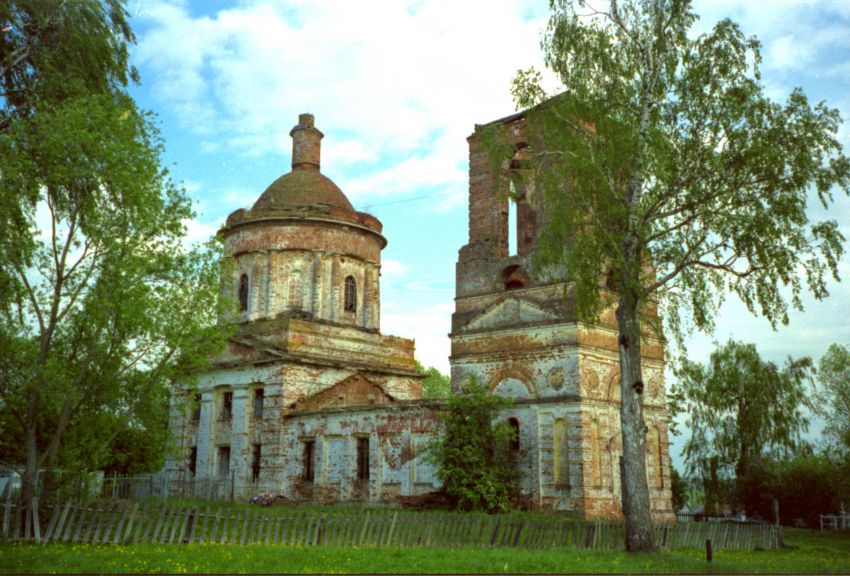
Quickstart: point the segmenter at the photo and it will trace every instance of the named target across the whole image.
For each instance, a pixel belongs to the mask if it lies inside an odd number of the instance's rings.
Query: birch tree
[[[538,240],[538,265],[565,268],[581,318],[592,323],[604,309],[615,308],[619,342],[626,546],[629,551],[653,550],[644,456],[646,431],[642,403],[641,334],[661,332],[641,321],[651,307],[660,306],[668,337],[680,343],[689,329],[711,330],[715,312],[727,294],[736,294],[752,313],[766,316],[774,325],[787,322],[789,305],[801,309],[804,289],[818,299],[826,297],[829,276],[837,278],[837,263],[843,252],[843,239],[834,221],[811,222],[806,208],[814,201],[828,207],[837,191],[848,193],[850,165],[836,138],[840,114],[823,103],[811,104],[801,89],[794,89],[783,104],[769,100],[760,81],[760,45],[729,20],[719,21],[708,34],[689,33],[696,17],[689,0],[614,0],[603,6],[580,0],[550,0],[551,16],[542,44],[546,64],[563,83],[564,94],[545,101],[539,73],[532,69],[518,73],[512,91],[519,108],[533,107],[525,115],[531,146],[525,153],[534,169],[529,171],[544,207],[545,221]]]

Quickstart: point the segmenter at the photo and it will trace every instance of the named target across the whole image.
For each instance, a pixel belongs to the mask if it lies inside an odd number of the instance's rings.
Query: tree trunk
[[[616,314],[619,332],[619,351],[621,387],[621,427],[623,451],[623,476],[621,480],[624,495],[623,506],[626,528],[626,551],[631,552],[654,551],[645,457],[646,427],[644,422],[642,398],[643,390],[640,345],[640,333],[638,325],[638,302],[632,291],[624,284]]]

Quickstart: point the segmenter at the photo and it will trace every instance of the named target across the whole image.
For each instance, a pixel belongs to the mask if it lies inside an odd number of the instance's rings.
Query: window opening
[[[263,417],[264,389],[263,388],[259,388],[254,390],[253,407],[253,418],[256,420],[261,420]]]
[[[357,480],[369,480],[369,438],[357,438]]]
[[[261,468],[261,444],[253,444],[252,461],[252,481],[255,482],[259,480]]]
[[[345,278],[344,285],[344,310],[347,312],[356,312],[356,294],[357,290],[355,278],[349,275]]]
[[[223,446],[218,448],[218,476],[221,478],[228,476],[230,469],[230,446]]]
[[[520,448],[520,424],[516,418],[510,417],[507,422],[508,424],[514,432],[514,434],[510,444],[510,449],[513,451],[518,451]]]
[[[192,476],[196,476],[198,451],[197,446],[193,446],[191,449],[188,461],[188,469]]]
[[[249,281],[247,273],[240,276],[238,297],[239,301],[240,312],[244,312],[248,310]]]
[[[302,477],[305,481],[312,482],[314,481],[314,468],[313,464],[315,441],[313,440],[307,440],[303,443],[302,466]]]
[[[224,392],[222,404],[222,408],[219,419],[222,421],[230,421],[232,418],[232,402],[233,392]]]

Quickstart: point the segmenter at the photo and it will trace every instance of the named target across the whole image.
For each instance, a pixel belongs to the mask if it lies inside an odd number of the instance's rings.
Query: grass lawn
[[[702,549],[634,555],[621,552],[580,550],[561,548],[544,550],[503,549],[350,548],[325,546],[303,547],[260,545],[157,545],[145,544],[126,546],[0,544],[0,573],[223,573],[261,573],[278,572],[301,573],[396,573],[411,572],[434,573],[559,573],[647,573],[850,573],[850,533],[825,533],[795,529],[786,529],[786,549],[775,551],[715,551],[714,562],[707,564]]]

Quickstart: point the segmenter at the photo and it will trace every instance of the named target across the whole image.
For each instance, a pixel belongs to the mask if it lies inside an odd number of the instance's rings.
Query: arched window
[[[289,307],[292,309],[302,309],[302,290],[301,275],[300,271],[296,270],[291,273],[289,281]]]
[[[244,312],[248,310],[249,283],[248,274],[242,274],[239,281],[239,290],[238,294],[239,304],[239,308],[240,312]]]
[[[344,285],[344,310],[347,312],[356,312],[356,295],[357,289],[356,282],[353,276],[350,275],[345,278]]]
[[[512,441],[510,447],[512,451],[518,451],[520,448],[520,424],[516,418],[511,417],[507,421],[508,425],[512,428],[514,432],[514,436]]]

